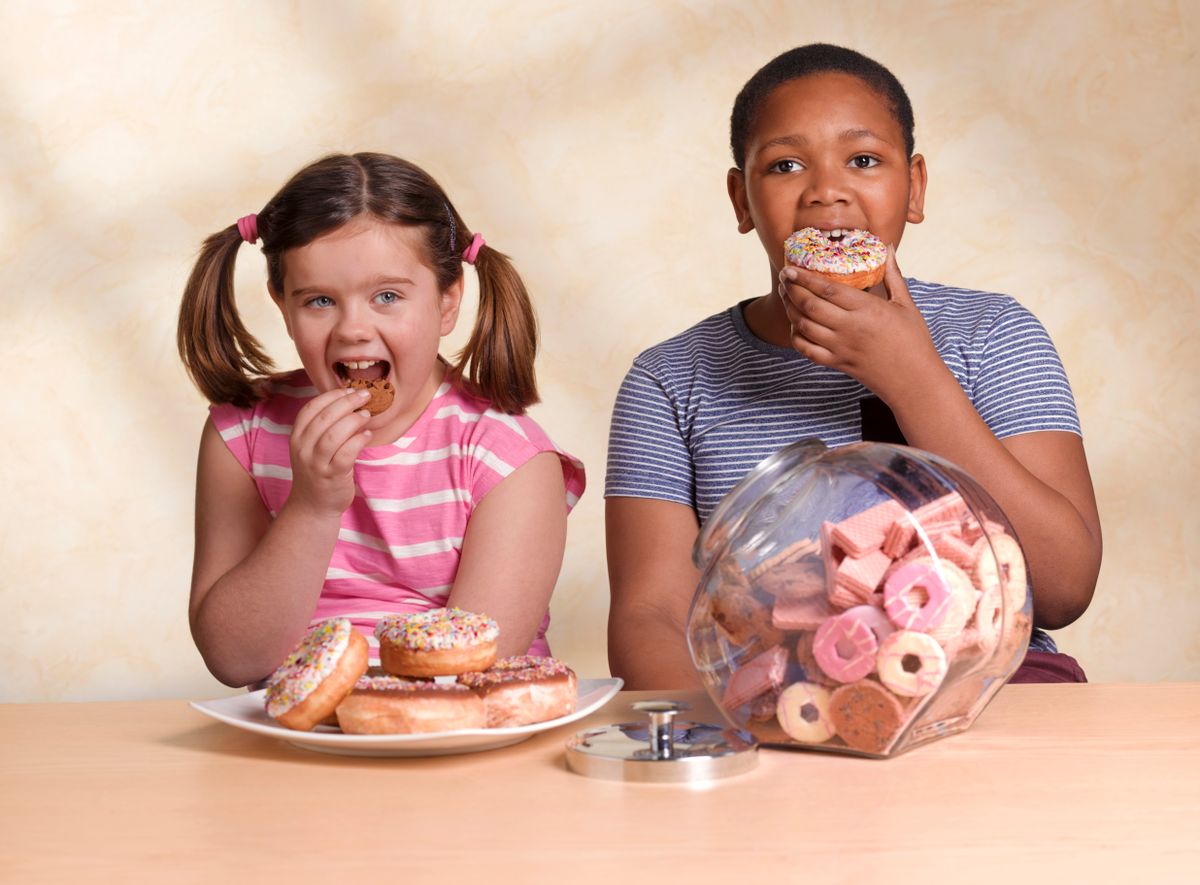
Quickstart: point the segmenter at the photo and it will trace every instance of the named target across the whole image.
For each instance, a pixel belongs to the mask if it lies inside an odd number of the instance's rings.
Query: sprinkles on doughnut
[[[312,628],[267,681],[264,699],[267,714],[284,726],[295,730],[308,731],[329,717],[367,669],[368,646],[365,638],[353,628],[351,621],[345,617],[323,621]]]
[[[435,609],[418,613],[383,616],[376,624],[375,634],[380,644],[380,663],[383,669],[394,676],[429,677],[443,675],[457,675],[490,667],[496,659],[499,625],[489,617],[453,607]]]
[[[819,274],[826,279],[861,289],[867,289],[877,284],[883,279],[888,248],[879,238],[864,230],[834,230],[826,232],[808,226],[793,233],[785,242],[785,259],[787,263]]]
[[[558,718],[574,711],[577,695],[575,674],[568,666],[551,657],[519,656],[502,659],[486,671],[461,674],[457,682],[476,691],[483,699],[488,727],[510,727],[531,724]]]

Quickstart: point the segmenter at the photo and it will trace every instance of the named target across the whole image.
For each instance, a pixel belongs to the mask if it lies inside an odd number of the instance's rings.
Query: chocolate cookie
[[[391,406],[394,396],[394,388],[388,380],[380,379],[371,381],[360,379],[352,379],[346,385],[351,389],[365,389],[370,393],[370,397],[363,407],[373,416],[380,414],[385,411]]]
[[[878,683],[867,678],[841,687],[832,692],[830,713],[837,734],[850,748],[869,753],[881,754],[889,747],[905,722],[906,717],[904,707],[899,700]]]

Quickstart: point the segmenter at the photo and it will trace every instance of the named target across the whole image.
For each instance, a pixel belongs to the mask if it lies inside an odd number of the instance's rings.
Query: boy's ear
[[[910,163],[910,190],[907,215],[907,223],[920,223],[924,218],[924,200],[927,182],[927,170],[924,158],[921,154],[914,154]]]
[[[458,277],[446,290],[441,293],[441,316],[440,335],[445,336],[454,330],[459,314],[464,287],[463,275],[460,273]]]
[[[754,230],[754,222],[749,210],[744,173],[735,167],[730,169],[727,174],[727,188],[738,224],[738,231],[744,234]]]
[[[284,309],[284,303],[282,295],[276,291],[272,285],[268,282],[268,290],[271,298],[280,312],[282,316],[288,336],[294,340],[293,331],[291,327],[290,318],[288,314]]]

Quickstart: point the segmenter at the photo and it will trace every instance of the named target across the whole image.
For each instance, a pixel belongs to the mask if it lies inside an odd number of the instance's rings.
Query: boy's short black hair
[[[843,73],[859,78],[888,102],[904,136],[907,156],[911,159],[914,151],[914,121],[911,103],[903,87],[895,76],[883,65],[853,50],[829,44],[817,43],[797,47],[781,54],[759,69],[742,88],[735,100],[731,117],[731,148],[736,168],[744,169],[746,144],[761,105],[775,88],[789,81],[813,74],[832,72]]]

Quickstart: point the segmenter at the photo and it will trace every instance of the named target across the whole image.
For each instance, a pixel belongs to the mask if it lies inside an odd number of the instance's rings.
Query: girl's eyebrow
[[[407,278],[379,276],[366,284],[371,288],[376,288],[380,286],[396,286],[413,285],[413,281]],[[313,285],[292,290],[289,294],[294,297],[312,294],[325,294],[337,287]]]
[[[806,147],[810,141],[803,135],[794,134],[778,136],[769,140],[762,145],[763,149],[780,146],[789,147]],[[838,141],[851,141],[865,138],[869,138],[881,141],[887,140],[874,131],[867,128],[853,128],[842,131],[838,137]]]

